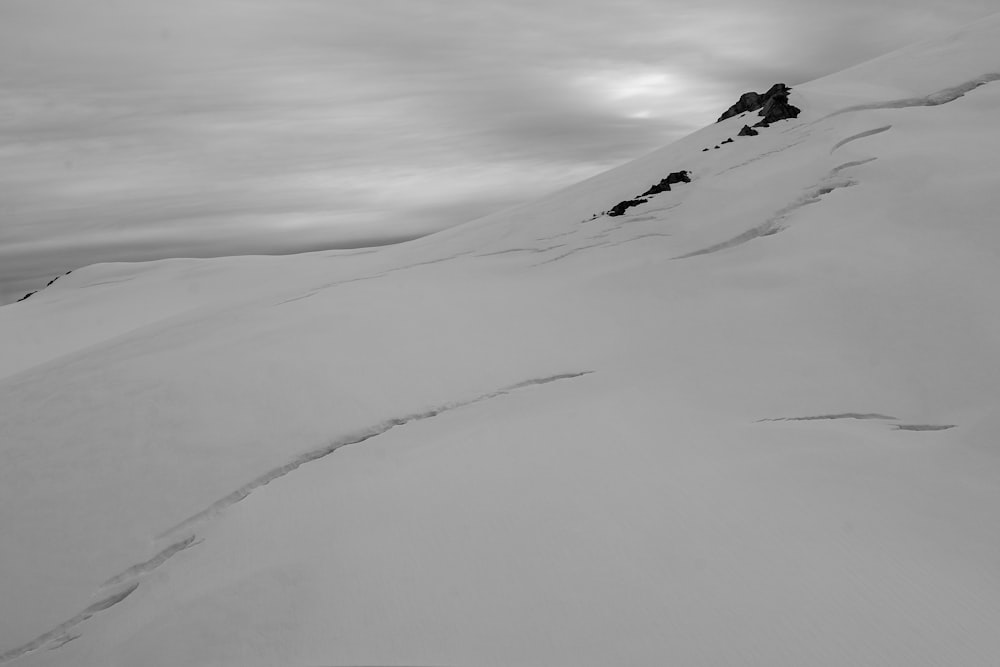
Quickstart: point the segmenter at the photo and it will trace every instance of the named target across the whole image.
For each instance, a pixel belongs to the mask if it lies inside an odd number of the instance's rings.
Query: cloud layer
[[[729,0],[707,6],[659,0],[171,0],[2,0],[0,9],[0,221],[0,304],[69,269],[98,261],[303,250],[389,242],[439,229],[561,187],[637,156],[710,122],[742,92],[781,80],[794,85],[990,13],[992,0],[845,2],[765,0],[750,5]]]

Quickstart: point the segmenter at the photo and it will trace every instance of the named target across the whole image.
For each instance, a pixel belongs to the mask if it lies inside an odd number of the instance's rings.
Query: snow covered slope
[[[802,115],[726,144],[752,116],[718,123],[630,164],[543,199],[415,242],[375,250],[94,266],[74,272],[28,300],[0,310],[0,661],[20,665],[610,665],[994,665],[1000,652],[1000,337],[1000,132],[1000,14],[945,39],[916,46],[792,90]],[[680,169],[693,178],[616,217],[597,215]]]

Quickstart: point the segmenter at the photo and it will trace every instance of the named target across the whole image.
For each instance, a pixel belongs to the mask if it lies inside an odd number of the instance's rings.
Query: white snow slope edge
[[[543,199],[416,242],[374,250],[94,266],[72,273],[25,302],[0,307],[0,661],[21,665],[167,666],[188,665],[996,665],[1000,651],[1000,247],[1000,131],[1000,20],[1000,14],[942,40],[921,44],[792,90],[802,116],[705,152],[756,118],[733,118],[608,173]],[[619,217],[590,217],[681,169],[693,177]]]

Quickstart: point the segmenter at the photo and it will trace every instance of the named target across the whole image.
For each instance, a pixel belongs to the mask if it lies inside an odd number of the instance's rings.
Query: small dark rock
[[[760,133],[747,125],[744,125],[738,134],[738,136],[756,136]]]
[[[610,209],[607,214],[610,217],[619,216],[623,215],[628,208],[647,202],[649,200],[640,198],[638,199],[628,200],[620,202]]]
[[[70,270],[60,276],[56,276],[47,283],[46,287],[50,286],[54,283],[61,277],[72,273],[72,270]],[[24,295],[24,296],[17,300],[17,302],[23,301],[27,299],[33,295],[39,293],[37,292],[41,290],[35,290]]]
[[[702,152],[706,152],[709,151],[709,148],[704,148],[703,147]]]
[[[721,142],[724,146],[724,144],[732,143],[735,141],[731,138],[727,138],[725,141]]]

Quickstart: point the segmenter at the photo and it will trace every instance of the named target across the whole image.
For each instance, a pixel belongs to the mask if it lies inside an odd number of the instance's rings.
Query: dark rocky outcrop
[[[639,198],[640,199],[627,200],[620,202],[614,206],[608,211],[607,215],[611,217],[623,215],[628,208],[647,202],[647,199]]]
[[[764,118],[753,126],[756,127],[768,127],[770,123],[776,122],[780,120],[797,118],[801,110],[788,102],[788,89],[782,85],[782,90],[775,92],[762,107],[759,115]]]
[[[769,123],[786,118],[796,118],[800,110],[788,103],[788,95],[791,89],[782,83],[777,83],[762,94],[751,92],[745,93],[740,97],[739,101],[722,114],[717,122],[748,112],[761,110],[760,115],[765,119],[755,126],[765,126]]]
[[[763,96],[755,92],[747,92],[740,97],[737,103],[733,105],[725,112],[720,117],[717,122],[722,121],[749,111],[753,111],[759,109],[763,106]]]
[[[727,138],[727,139],[720,143],[724,144],[722,145],[732,143],[735,141],[731,138]]]
[[[24,295],[24,296],[17,300],[17,302],[23,301],[38,293],[39,290],[35,290]],[[54,283],[61,277],[72,273],[72,269],[61,276],[55,277],[47,283],[46,287],[50,286]]]
[[[72,274],[72,270],[70,270],[60,276],[55,277],[47,283],[46,287],[50,286],[56,282],[60,278],[66,275]]]
[[[756,136],[760,133],[747,125],[744,125],[738,134],[738,136]]]
[[[678,183],[690,183],[691,181],[688,171],[685,170],[671,173],[665,178],[658,183],[653,185],[639,197],[644,197],[671,190],[671,185]]]
[[[773,109],[771,113],[765,119],[754,124],[754,128],[763,127],[769,127],[771,123],[781,120],[796,118],[800,114],[800,109],[791,105],[786,105]]]
[[[628,208],[648,202],[646,197],[671,190],[671,186],[678,183],[691,183],[690,172],[687,170],[682,170],[677,172],[673,172],[659,182],[650,187],[647,191],[633,199],[620,202],[607,211],[607,215],[611,217],[620,216],[624,214]]]

